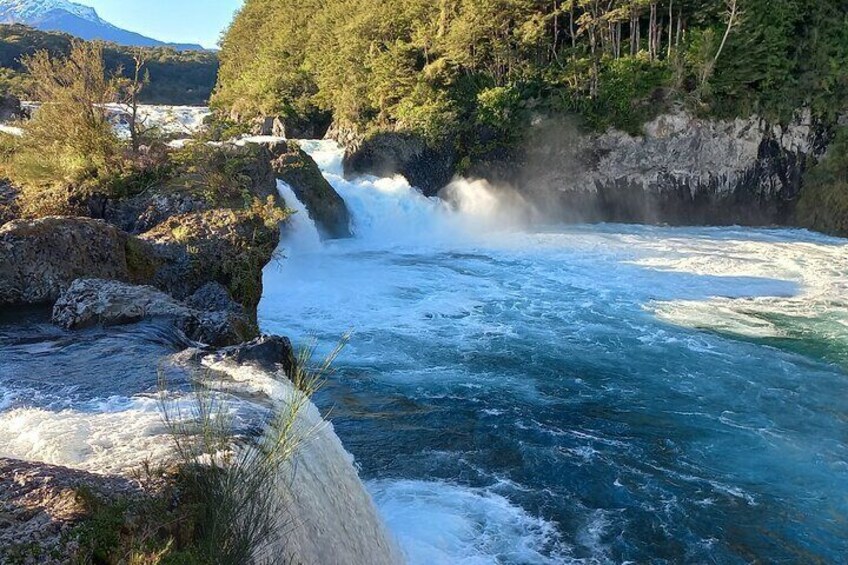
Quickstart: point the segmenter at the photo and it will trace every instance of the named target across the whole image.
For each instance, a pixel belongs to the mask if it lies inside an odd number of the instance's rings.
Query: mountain
[[[86,40],[101,40],[128,46],[159,47],[172,47],[178,50],[203,50],[202,46],[194,44],[178,44],[162,42],[115,26],[100,18],[95,9],[66,0],[0,0],[0,23],[5,24],[19,23],[26,24],[41,30],[64,32]]]

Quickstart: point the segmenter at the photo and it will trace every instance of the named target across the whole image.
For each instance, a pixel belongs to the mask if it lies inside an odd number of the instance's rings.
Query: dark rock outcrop
[[[230,176],[240,178],[244,190],[234,192],[230,197],[220,194],[226,191],[217,191],[213,199],[209,194],[208,180],[197,174],[182,174],[163,185],[150,188],[142,194],[127,198],[109,200],[104,198],[98,203],[92,203],[89,207],[93,217],[100,217],[130,233],[138,234],[148,231],[172,216],[204,211],[220,207],[243,207],[245,195],[265,203],[269,198],[279,202],[275,173],[271,166],[272,154],[263,145],[251,144],[247,146],[227,145],[198,149],[211,153],[207,158],[221,162],[226,161],[230,167],[237,165],[235,170],[230,171]]]
[[[37,220],[15,220],[0,227],[0,304],[34,304],[54,302],[75,279],[92,277],[136,283],[149,282],[160,265],[147,244],[102,221],[82,218],[48,217]]]
[[[202,196],[186,191],[175,191],[171,192],[154,190],[147,194],[116,201],[104,201],[101,214],[107,221],[130,233],[139,234],[151,229],[171,216],[208,210],[212,207]]]
[[[285,124],[280,117],[269,116],[269,117],[256,118],[251,133],[258,136],[286,137]]]
[[[457,164],[455,152],[452,141],[446,140],[438,146],[429,143],[419,136],[410,133],[396,132],[380,132],[366,137],[357,143],[346,145],[346,152],[344,160],[344,171],[346,176],[369,174],[385,177],[399,174],[405,177],[411,185],[418,188],[427,196],[434,196],[453,179]]]
[[[6,93],[8,94],[0,94],[0,123],[8,122],[22,118],[24,116],[20,100],[13,95]]]
[[[17,200],[18,196],[18,191],[9,183],[6,180],[0,179],[0,226],[5,224],[20,217],[20,208]]]
[[[268,147],[273,157],[272,166],[277,177],[290,186],[297,197],[307,209],[310,217],[317,225],[322,236],[330,239],[351,237],[350,216],[344,201],[323,176],[315,161],[299,147],[295,141],[273,143]]]
[[[263,336],[249,342],[221,349],[215,354],[221,359],[229,359],[240,365],[247,364],[252,364],[272,373],[281,367],[289,377],[293,377],[297,364],[297,359],[290,340],[286,337],[276,336]]]
[[[204,287],[188,300],[186,304],[178,302],[169,295],[149,286],[137,286],[114,281],[91,279],[76,280],[60,297],[53,307],[53,322],[67,329],[80,329],[97,325],[111,326],[137,322],[147,319],[168,319],[192,340],[214,346],[222,346],[240,343],[256,335],[255,327],[240,307],[231,301],[222,287],[213,284]],[[202,309],[193,307],[188,304],[204,305]]]
[[[271,116],[258,118],[254,121],[252,131],[254,135],[279,137],[289,139],[320,139],[324,137],[329,129],[331,120],[329,114],[317,112],[312,115],[303,117],[287,117]]]
[[[536,203],[555,220],[580,221],[605,221],[691,225],[784,225],[789,222],[801,188],[802,175],[809,159],[819,155],[826,145],[827,133],[806,115],[800,115],[786,127],[771,126],[757,117],[724,121],[697,119],[683,112],[661,116],[645,125],[642,136],[634,136],[614,130],[601,134],[585,134],[563,120],[544,121],[530,131],[523,151],[506,166],[477,166],[477,172],[499,181],[505,181]]]
[[[266,218],[260,212],[249,210],[215,209],[201,212],[173,216],[139,237],[152,246],[161,265],[150,282],[180,300],[186,299],[210,282],[217,282],[224,286],[235,301],[243,305],[251,318],[255,319],[256,308],[262,295],[262,270],[271,259],[279,241],[279,230],[276,220]]]

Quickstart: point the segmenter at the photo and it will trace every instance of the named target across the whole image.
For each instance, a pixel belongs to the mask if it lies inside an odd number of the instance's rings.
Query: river
[[[267,267],[260,317],[263,330],[303,340],[313,336],[329,350],[346,330],[355,332],[339,361],[338,372],[316,398],[357,463],[383,515],[413,564],[692,562],[840,562],[848,549],[848,242],[797,230],[730,228],[672,228],[616,225],[572,226],[536,224],[528,207],[482,183],[459,182],[452,190],[452,202],[424,198],[401,178],[343,180],[340,150],[331,142],[303,142],[351,209],[355,238],[321,244],[314,226],[301,208],[281,246],[286,258]]]

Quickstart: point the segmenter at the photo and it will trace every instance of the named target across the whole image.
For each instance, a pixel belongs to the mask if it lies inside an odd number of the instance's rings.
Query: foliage
[[[46,102],[37,114],[25,124],[25,136],[6,140],[5,148],[8,158],[0,167],[3,174],[21,189],[21,205],[25,213],[32,215],[66,212],[68,199],[64,193],[69,185],[78,187],[81,199],[120,177],[122,165],[121,145],[100,106],[112,100],[113,89],[104,72],[101,47],[79,42],[74,44],[67,59],[56,59],[43,50],[23,60],[23,64],[32,78],[34,91]]]
[[[368,129],[414,130],[428,137],[474,137],[477,125],[500,128],[526,124],[529,112],[515,112],[517,92],[524,106],[540,104],[542,109],[577,111],[596,129],[616,126],[637,133],[644,121],[674,102],[684,103],[700,113],[722,116],[759,113],[775,121],[784,120],[801,106],[811,106],[818,115],[829,116],[848,102],[845,67],[848,62],[848,27],[844,5],[838,0],[615,0],[391,0],[380,3],[364,0],[247,0],[222,42],[220,77],[213,103],[240,116],[278,115],[306,117],[317,109],[331,112],[337,120]]]
[[[605,59],[600,66],[598,82],[599,86],[598,94],[595,98],[569,96],[564,102],[564,106],[580,113],[591,127],[597,130],[604,130],[610,127],[616,127],[633,134],[639,134],[643,124],[657,115],[664,108],[662,91],[671,84],[671,72],[666,61],[651,60],[645,53],[637,56],[617,59]]]
[[[215,53],[203,51],[177,51],[168,47],[137,48],[101,43],[106,71],[111,75],[121,69],[123,76],[130,79],[134,64],[133,59],[139,51],[143,53],[150,76],[150,84],[140,96],[140,102],[152,104],[202,105],[207,103],[217,78],[218,61]],[[39,51],[46,51],[54,58],[67,57],[75,40],[71,36],[61,33],[40,31],[23,25],[0,25],[0,93],[6,88],[22,97],[31,97],[32,93],[23,60]]]
[[[141,152],[137,146],[133,152],[117,136],[103,109],[104,105],[114,101],[120,84],[106,74],[102,47],[96,43],[74,42],[67,57],[54,57],[44,50],[24,59],[23,64],[32,83],[32,92],[44,102],[33,118],[22,123],[24,136],[1,136],[0,151],[4,157],[0,165],[0,173],[20,190],[19,205],[24,216],[71,215],[83,213],[89,199],[98,195],[110,197],[133,194],[161,181],[168,173],[162,148],[154,144]]]
[[[199,142],[191,142],[171,154],[171,160],[174,165],[176,174],[172,184],[197,192],[211,205],[222,205],[249,208],[252,202],[251,186],[253,182],[248,169],[257,162],[256,150],[249,147],[236,149],[223,146],[217,146]]]
[[[801,226],[836,235],[848,236],[848,127],[841,127],[838,132],[825,157],[807,172],[804,178],[804,190],[798,204],[796,220]]]
[[[517,126],[521,110],[521,95],[515,87],[499,86],[481,91],[477,97],[477,121],[481,124],[500,130],[510,130]]]

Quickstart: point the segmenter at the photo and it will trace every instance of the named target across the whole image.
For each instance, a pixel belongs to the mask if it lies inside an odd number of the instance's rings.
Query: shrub
[[[520,105],[522,97],[518,89],[512,86],[487,88],[477,95],[477,122],[500,131],[508,131],[517,126],[520,120],[521,109]]]
[[[2,171],[21,191],[20,205],[25,215],[33,216],[75,213],[75,204],[96,192],[111,192],[114,182],[121,178],[124,165],[122,145],[103,112],[102,105],[112,100],[113,89],[104,72],[101,47],[76,41],[68,58],[53,58],[45,50],[25,59],[24,64],[29,72],[37,97],[44,103],[32,119],[22,124],[26,134],[5,144],[8,157],[2,165]]]
[[[197,192],[211,205],[233,205],[246,208],[252,206],[252,195],[250,190],[253,182],[247,171],[257,161],[256,150],[250,147],[234,149],[229,147],[198,142],[191,142],[172,154],[171,159],[177,172],[176,184],[184,189]]]

